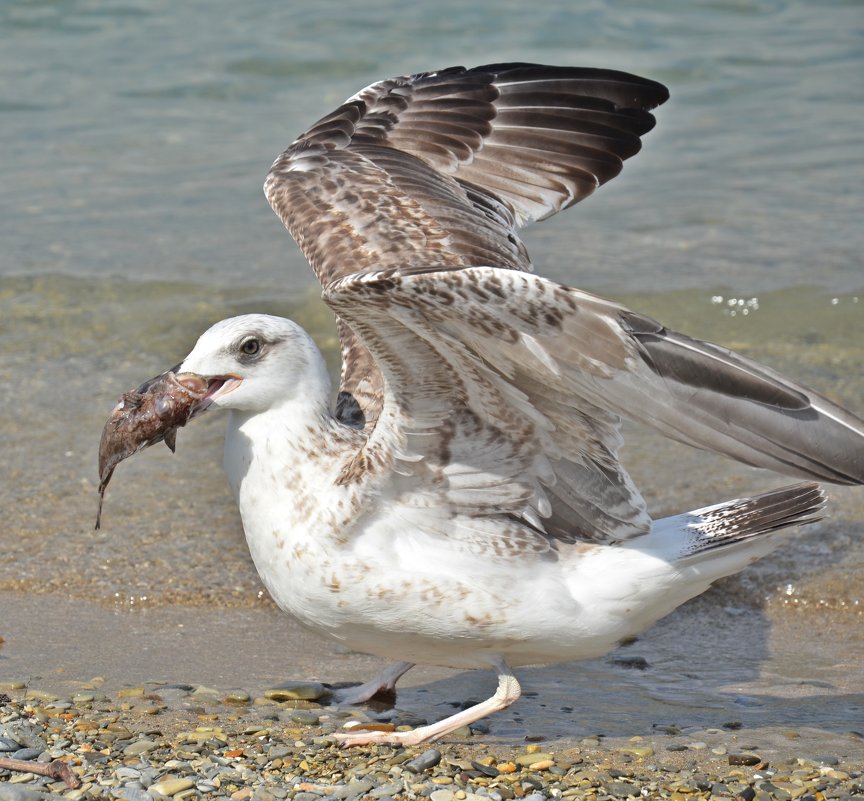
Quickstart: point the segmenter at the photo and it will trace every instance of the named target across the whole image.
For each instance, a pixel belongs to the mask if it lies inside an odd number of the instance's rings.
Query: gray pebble
[[[20,744],[13,740],[6,737],[0,736],[0,752],[6,752],[18,750],[21,746]]]
[[[25,747],[11,753],[11,758],[19,760],[34,760],[45,750],[44,748],[30,747]]]
[[[294,801],[320,801],[321,796],[311,792],[299,792],[294,795]]]
[[[141,775],[141,771],[131,767],[121,766],[114,771],[114,775],[116,779],[123,782],[132,781],[138,781]]]
[[[31,725],[24,723],[11,723],[7,725],[3,736],[14,741],[23,747],[39,748],[43,750],[47,749],[47,743],[41,736],[34,731]]]
[[[2,783],[0,786],[0,801],[52,801],[56,799],[62,800],[62,796],[44,792],[30,787],[26,787],[20,784],[12,784]]]
[[[126,801],[153,801],[153,797],[149,793],[142,789],[128,786],[113,788],[111,792],[114,797]]]
[[[282,683],[264,692],[264,696],[269,699],[278,701],[293,700],[317,700],[330,695],[330,691],[321,683],[315,682],[311,682],[292,681]]]
[[[150,740],[143,739],[132,743],[122,750],[125,755],[133,756],[143,754],[157,747],[157,743]]]
[[[546,797],[543,793],[539,792],[535,792],[525,796],[523,801],[546,801]]]
[[[358,780],[345,785],[334,787],[331,795],[337,799],[351,799],[368,792],[373,786],[373,782],[366,780]]]
[[[442,758],[441,752],[433,748],[424,752],[414,759],[404,763],[404,768],[409,771],[415,773],[420,773],[425,770],[433,767],[439,764]]]
[[[303,725],[318,725],[320,718],[318,714],[311,710],[301,709],[296,709],[291,712],[289,716],[291,721]]]
[[[402,792],[403,786],[401,782],[390,782],[371,789],[369,793],[373,798],[381,799],[381,801],[385,801],[385,797],[394,795],[394,794]]]

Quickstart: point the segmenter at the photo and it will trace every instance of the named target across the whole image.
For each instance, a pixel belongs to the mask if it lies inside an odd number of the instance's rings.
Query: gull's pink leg
[[[521,696],[521,688],[507,665],[501,660],[496,660],[495,666],[498,671],[498,686],[494,695],[482,702],[435,723],[405,732],[391,732],[359,731],[355,733],[335,734],[336,738],[343,746],[353,746],[370,744],[389,743],[410,746],[426,742],[434,741],[463,726],[506,708],[513,704]]]

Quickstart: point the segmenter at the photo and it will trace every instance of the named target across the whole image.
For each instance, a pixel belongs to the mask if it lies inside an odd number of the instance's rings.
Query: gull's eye
[[[244,355],[249,356],[253,356],[258,354],[261,348],[261,341],[256,337],[252,336],[243,340],[240,345],[240,352]]]

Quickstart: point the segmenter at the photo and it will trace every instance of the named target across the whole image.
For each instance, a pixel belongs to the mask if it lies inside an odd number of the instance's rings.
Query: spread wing
[[[500,64],[468,69],[460,67],[380,81],[364,89],[300,136],[275,161],[264,185],[267,198],[305,254],[323,286],[348,274],[394,267],[456,267],[489,264],[523,270],[530,269],[530,260],[516,229],[578,202],[621,171],[623,161],[640,150],[640,137],[655,125],[650,110],[666,100],[669,92],[659,83],[616,71],[521,64]],[[338,327],[343,350],[342,405],[339,418],[361,424],[374,422],[380,403],[380,379],[370,357],[341,320]]]
[[[384,492],[403,506],[480,519],[503,515],[517,516],[539,531],[559,539],[618,540],[646,531],[651,524],[643,501],[618,459],[620,415],[646,423],[681,441],[788,474],[843,483],[864,482],[864,422],[814,392],[728,350],[680,335],[619,305],[524,272],[478,267],[453,270],[392,270],[348,276],[327,286],[323,298],[351,327],[375,359],[384,377],[384,402],[378,425],[342,479],[384,481]]]

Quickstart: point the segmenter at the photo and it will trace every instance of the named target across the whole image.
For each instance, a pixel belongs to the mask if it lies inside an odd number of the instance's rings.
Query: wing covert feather
[[[578,202],[621,171],[623,161],[640,150],[640,137],[655,125],[650,110],[668,99],[667,89],[656,82],[612,70],[499,63],[470,69],[459,67],[383,80],[368,86],[307,130],[276,159],[265,181],[265,195],[306,256],[323,286],[352,273],[398,267],[495,265],[529,271],[531,262],[516,229]],[[339,328],[343,357],[341,420],[371,429],[380,408],[380,380],[373,361],[344,325]]]
[[[487,511],[506,497],[505,511],[540,517],[547,534],[559,539],[622,539],[644,531],[650,522],[641,497],[618,460],[620,416],[643,422],[680,441],[793,476],[844,483],[864,483],[864,422],[823,396],[731,351],[669,331],[657,322],[604,299],[519,271],[475,267],[455,270],[416,269],[349,276],[326,287],[324,298],[368,345],[385,378],[384,429],[370,435],[369,447],[382,447],[385,432],[424,430],[426,441],[416,464],[435,464],[442,469],[453,463],[452,439],[459,442],[461,459],[479,475],[498,474],[501,496],[483,500],[483,489],[463,508]],[[442,450],[442,433],[455,426],[455,434]],[[465,477],[459,491],[472,489]],[[422,382],[434,381],[436,392]]]

